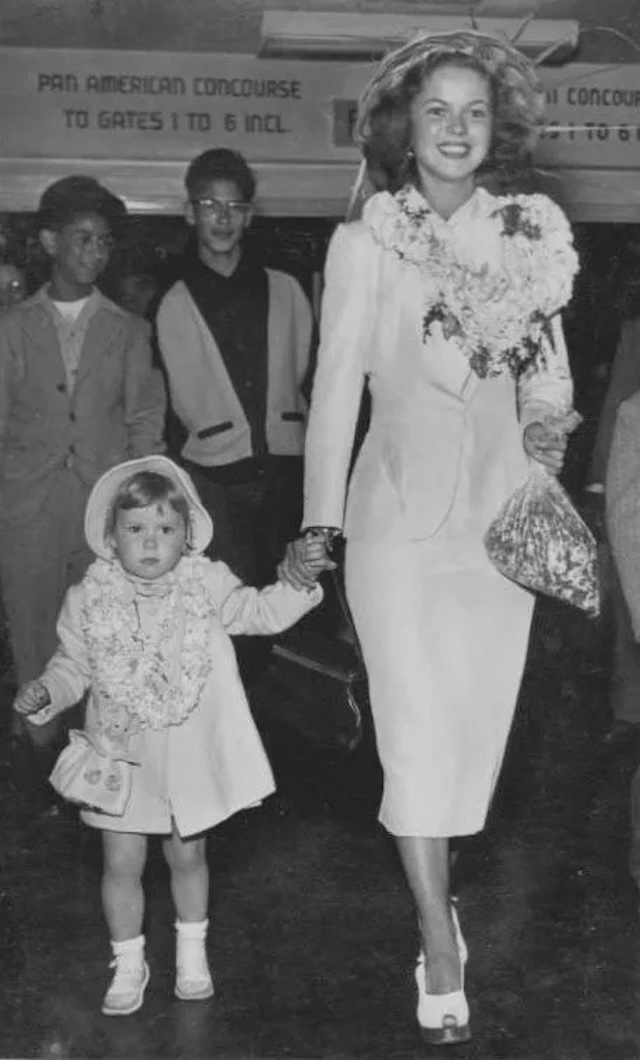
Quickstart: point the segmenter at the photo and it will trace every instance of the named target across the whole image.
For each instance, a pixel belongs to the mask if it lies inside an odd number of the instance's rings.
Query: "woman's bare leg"
[[[403,867],[417,908],[422,945],[425,956],[426,988],[428,993],[436,994],[453,992],[461,989],[461,966],[451,914],[449,890],[449,842],[448,838],[395,837]]]

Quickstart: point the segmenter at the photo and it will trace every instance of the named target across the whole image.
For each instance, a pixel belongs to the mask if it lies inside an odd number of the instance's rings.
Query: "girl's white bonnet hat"
[[[170,479],[186,499],[189,508],[190,518],[189,542],[193,553],[203,553],[213,537],[213,524],[198,495],[190,476],[165,455],[157,454],[131,460],[116,465],[103,474],[93,487],[87,503],[84,524],[85,537],[90,548],[99,558],[111,559],[113,554],[105,535],[107,517],[116,494],[122,484],[136,474],[142,472],[154,472]]]

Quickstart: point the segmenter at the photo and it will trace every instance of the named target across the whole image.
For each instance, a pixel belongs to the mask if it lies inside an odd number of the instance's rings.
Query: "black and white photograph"
[[[0,0],[0,1060],[640,1060],[640,3],[627,0]]]

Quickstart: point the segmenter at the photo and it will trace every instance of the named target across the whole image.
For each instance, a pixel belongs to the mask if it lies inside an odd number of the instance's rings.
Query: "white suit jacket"
[[[472,476],[467,492],[474,506],[472,524],[487,526],[509,495],[525,479],[529,464],[522,445],[522,427],[554,411],[571,407],[572,388],[560,318],[553,320],[554,348],[547,349],[547,367],[525,372],[517,383],[508,375],[481,380],[453,341],[445,340],[440,330],[426,346],[422,340],[424,297],[418,268],[381,247],[363,220],[337,227],[328,251],[321,324],[321,340],[306,441],[305,526],[322,525],[343,528],[346,537],[420,539],[432,537],[446,521],[462,475]],[[366,378],[371,392],[372,410],[369,431],[359,454],[347,492],[347,482],[359,405]],[[483,191],[455,214],[455,223],[465,225],[466,211],[489,210],[492,197]]]

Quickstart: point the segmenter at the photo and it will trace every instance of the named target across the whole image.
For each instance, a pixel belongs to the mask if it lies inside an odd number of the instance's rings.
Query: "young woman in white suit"
[[[305,525],[312,545],[291,544],[282,568],[294,584],[305,584],[312,564],[332,565],[327,546],[338,532],[346,536],[346,587],[367,666],[377,742],[385,780],[379,820],[395,838],[418,913],[420,948],[416,974],[419,1026],[428,1043],[457,1043],[471,1037],[463,974],[467,951],[449,893],[449,839],[476,833],[483,827],[503,757],[525,662],[533,601],[531,595],[495,571],[484,552],[483,535],[505,501],[526,478],[530,460],[539,461],[555,474],[562,468],[566,437],[547,418],[571,409],[572,389],[559,313],[569,298],[577,263],[569,226],[561,210],[544,195],[492,195],[485,179],[515,171],[527,159],[541,121],[544,98],[532,65],[510,45],[470,32],[421,37],[386,57],[361,99],[357,135],[375,193],[365,203],[361,219],[337,227],[328,252],[321,339],[306,445]],[[372,401],[370,426],[349,481],[348,474],[361,393],[367,383]]]

